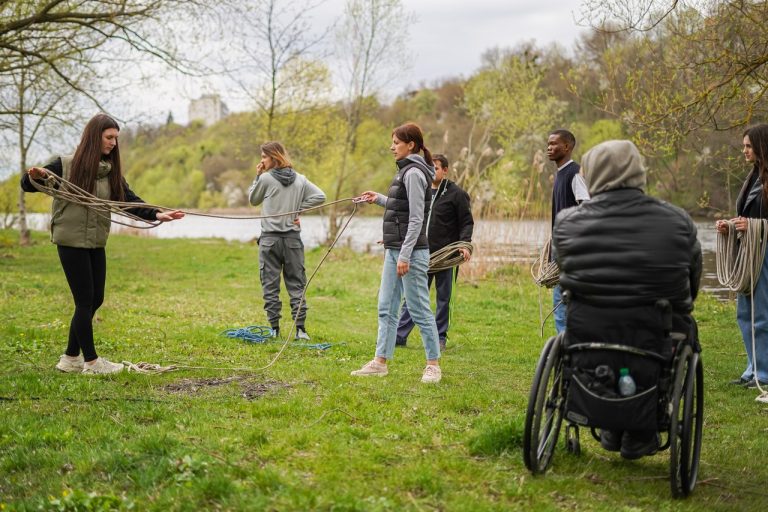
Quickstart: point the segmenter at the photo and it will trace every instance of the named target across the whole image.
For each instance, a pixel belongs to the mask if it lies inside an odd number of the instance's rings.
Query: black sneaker
[[[275,338],[279,338],[280,333],[280,329],[279,326],[277,327],[272,327],[272,333],[271,337]]]
[[[754,382],[753,381],[740,377],[740,378],[729,381],[730,386],[731,385],[742,386],[747,386],[750,382]]]
[[[749,389],[753,389],[757,388],[757,386],[758,382],[760,386],[764,388],[768,387],[768,382],[762,381],[758,381],[756,379],[752,379],[745,384],[745,387]]]
[[[658,450],[660,445],[660,441],[658,433],[654,433],[650,439],[638,440],[632,436],[629,432],[624,432],[621,442],[620,454],[623,459],[634,460],[646,456],[655,454]]]
[[[405,347],[407,344],[407,338],[403,338],[397,335],[395,345]]]
[[[600,431],[600,441],[601,445],[605,450],[609,451],[616,452],[620,451],[621,447],[621,442],[622,436],[620,431],[617,432],[604,429]]]

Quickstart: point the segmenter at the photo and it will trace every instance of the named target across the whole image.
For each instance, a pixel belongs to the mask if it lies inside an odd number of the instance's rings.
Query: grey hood
[[[270,172],[275,179],[284,186],[289,186],[295,181],[296,177],[296,172],[291,168],[288,167],[284,168],[273,168]]]
[[[425,160],[421,155],[417,154],[410,154],[404,158],[401,162],[409,160],[417,163],[424,167],[428,172],[432,181],[434,180],[435,174],[434,166],[427,164]],[[400,169],[406,166],[404,165],[399,165]]]
[[[643,162],[643,158],[635,144],[627,140],[611,140],[599,144],[590,149],[581,159],[582,168],[588,187],[591,196],[614,189],[629,188],[636,188],[644,190],[646,186],[646,170]]]

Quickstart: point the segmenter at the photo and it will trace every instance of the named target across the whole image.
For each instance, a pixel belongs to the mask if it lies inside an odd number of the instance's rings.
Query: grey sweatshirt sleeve
[[[386,204],[388,197],[382,194],[378,193],[374,203],[382,207],[386,207]]]
[[[406,172],[404,179],[409,205],[409,216],[408,229],[401,248],[398,260],[406,263],[410,263],[411,254],[419,236],[424,221],[425,193],[427,185],[427,181],[422,172],[417,169],[413,169]]]
[[[260,176],[257,175],[248,191],[250,204],[254,206],[258,206],[264,201],[267,188],[266,184],[266,180],[260,180]]]
[[[302,201],[300,207],[302,210],[323,204],[326,199],[325,193],[316,185],[307,179],[304,189]]]

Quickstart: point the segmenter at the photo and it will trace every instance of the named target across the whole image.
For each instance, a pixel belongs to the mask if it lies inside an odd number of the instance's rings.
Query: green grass
[[[539,293],[525,268],[510,267],[476,283],[461,282],[448,351],[443,357],[444,380],[436,386],[419,383],[425,355],[416,334],[405,349],[398,349],[387,378],[353,379],[348,374],[372,357],[376,332],[376,298],[382,258],[340,250],[331,255],[311,286],[308,328],[314,340],[336,344],[325,352],[289,347],[272,368],[242,380],[225,380],[241,373],[224,370],[186,370],[154,376],[125,373],[111,378],[61,374],[52,369],[66,342],[72,300],[54,250],[43,234],[36,234],[34,247],[16,248],[14,232],[0,230],[0,510],[325,510],[332,511],[426,510],[759,510],[768,504],[764,459],[768,449],[768,408],[753,401],[757,393],[726,385],[741,372],[745,358],[731,305],[704,296],[696,303],[706,369],[705,433],[699,486],[688,500],[672,500],[669,489],[669,451],[631,463],[604,451],[582,430],[582,456],[572,456],[559,447],[549,473],[533,478],[523,466],[521,450],[524,415],[533,371],[544,340],[538,336]],[[226,328],[265,323],[258,277],[257,249],[254,245],[210,240],[161,240],[114,236],[109,242],[107,297],[96,318],[95,329],[99,353],[111,359],[215,367],[262,367],[277,354],[278,345],[248,345],[219,335]],[[313,269],[323,251],[307,253],[307,269]]]

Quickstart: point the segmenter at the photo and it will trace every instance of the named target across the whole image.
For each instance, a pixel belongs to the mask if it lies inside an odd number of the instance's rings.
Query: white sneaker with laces
[[[305,329],[301,328],[296,328],[295,340],[306,341],[310,341],[311,339]]]
[[[80,355],[75,358],[71,358],[65,354],[60,356],[59,362],[55,366],[55,368],[63,372],[68,373],[78,373],[82,372],[84,363],[84,359],[82,355]]]
[[[442,372],[440,367],[436,365],[427,365],[424,370],[423,375],[421,381],[423,383],[437,383],[441,381]]]
[[[124,364],[115,363],[111,362],[104,358],[98,357],[92,364],[88,363],[84,364],[82,372],[84,374],[112,374],[121,372],[124,368]]]
[[[365,364],[361,369],[350,372],[352,376],[377,376],[382,377],[388,375],[388,370],[387,365],[378,362],[374,360],[372,360]]]

